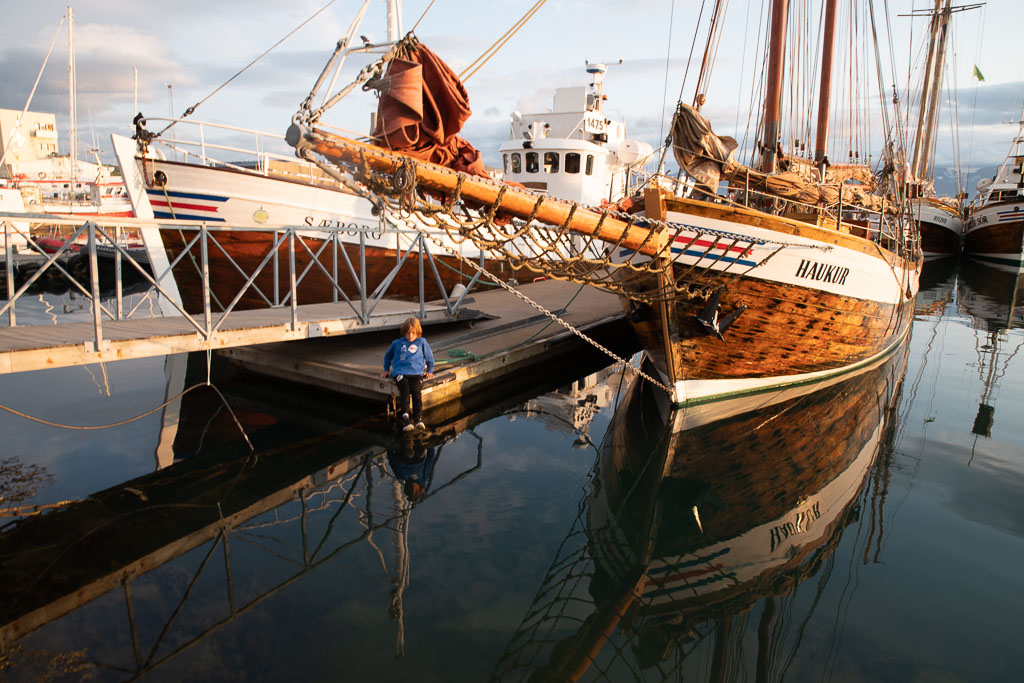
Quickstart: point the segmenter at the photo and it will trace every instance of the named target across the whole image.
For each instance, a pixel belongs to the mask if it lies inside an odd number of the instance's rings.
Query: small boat
[[[992,178],[979,181],[977,188],[979,193],[968,209],[968,221],[965,233],[964,252],[971,257],[990,263],[1018,266],[1024,263],[1024,196],[1021,191],[1024,156],[1021,146],[1024,141],[1024,111],[1022,113],[1018,129],[1010,149],[1003,163]]]

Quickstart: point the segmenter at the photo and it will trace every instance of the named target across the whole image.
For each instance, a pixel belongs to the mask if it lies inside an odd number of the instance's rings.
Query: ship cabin
[[[977,183],[977,190],[983,195],[987,192],[991,193],[988,197],[986,204],[1020,201],[1022,197],[1022,190],[1024,174],[1024,156],[1010,156],[1005,165],[991,178],[984,178]]]
[[[605,100],[602,84],[607,67],[602,64],[590,64],[587,69],[594,79],[589,86],[564,87],[555,90],[552,108],[536,114],[513,113],[510,118],[510,137],[500,148],[504,179],[516,182],[530,189],[589,206],[599,206],[604,202],[614,202],[630,194],[647,176],[642,167],[653,155],[653,148],[648,143],[626,139],[625,123],[607,118],[601,108]]]

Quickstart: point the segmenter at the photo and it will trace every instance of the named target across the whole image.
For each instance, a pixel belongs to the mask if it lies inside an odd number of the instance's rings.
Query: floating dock
[[[434,379],[423,382],[422,396],[425,409],[451,402],[476,391],[500,391],[503,380],[557,361],[558,357],[579,352],[582,347],[593,347],[575,333],[503,287],[474,293],[468,305],[487,314],[486,318],[468,322],[431,325],[429,320],[424,321],[424,336],[433,348],[436,363]],[[394,330],[386,333],[367,334],[337,339],[320,339],[226,349],[220,354],[245,366],[248,370],[301,384],[313,385],[373,402],[392,404],[398,395],[396,383],[381,377],[384,355],[389,343],[399,336]],[[617,295],[590,287],[562,281],[546,280],[519,286],[516,290],[557,316],[574,329],[597,337],[598,341],[620,347],[622,334],[631,334],[622,323],[625,313]]]

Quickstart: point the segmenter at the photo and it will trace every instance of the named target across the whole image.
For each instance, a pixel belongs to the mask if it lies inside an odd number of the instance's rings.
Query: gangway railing
[[[298,324],[298,306],[303,303],[342,303],[360,325],[368,325],[380,302],[389,297],[402,269],[417,268],[417,306],[422,318],[428,301],[428,281],[440,296],[429,300],[443,304],[447,316],[457,316],[465,299],[479,279],[480,270],[465,276],[464,289],[457,296],[446,290],[440,268],[452,268],[438,259],[431,240],[417,230],[391,225],[375,230],[310,226],[276,227],[242,227],[199,221],[89,217],[85,219],[13,212],[0,214],[3,241],[7,299],[0,306],[0,318],[6,318],[8,328],[18,326],[17,307],[43,278],[56,274],[90,303],[95,351],[107,347],[103,323],[137,318],[145,298],[126,304],[125,279],[142,280],[169,303],[173,314],[183,319],[204,341],[212,341],[243,301],[250,310],[255,302],[267,309],[289,310],[287,318],[293,331]],[[372,284],[367,273],[367,241],[375,238],[378,245],[383,236],[396,255],[393,268]],[[241,259],[229,242],[241,232],[258,236],[264,246],[257,259]],[[14,237],[24,238],[29,250],[41,263],[31,274],[18,280],[19,263],[25,258],[13,249]],[[200,306],[182,304],[177,279],[183,275],[199,286]],[[88,282],[83,282],[67,269],[66,258],[77,251],[88,260]],[[330,291],[328,300],[302,301],[304,284],[317,280]],[[54,251],[47,251],[40,242],[40,225],[66,233]],[[164,239],[178,245],[163,259],[150,259],[154,249],[162,250]],[[140,236],[147,231],[151,238],[156,227],[161,244],[143,246]],[[211,274],[212,257],[228,273]],[[101,254],[113,262],[101,273]],[[167,262],[167,267],[151,269],[150,262]],[[224,280],[243,281],[237,291]],[[481,268],[486,256],[479,254]]]

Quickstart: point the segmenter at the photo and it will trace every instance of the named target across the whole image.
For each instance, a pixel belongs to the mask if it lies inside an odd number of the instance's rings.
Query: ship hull
[[[964,253],[986,262],[1010,265],[1018,265],[1024,262],[1024,202],[1005,202],[982,207],[974,212],[968,222],[965,234]]]
[[[942,205],[922,199],[912,201],[911,207],[915,218],[919,223],[921,234],[921,245],[925,258],[951,255],[959,252],[962,232],[964,227],[964,223],[956,212]]]
[[[441,230],[425,243],[433,257],[420,257],[414,242],[423,225],[395,226],[374,215],[371,201],[340,188],[328,179],[279,178],[248,171],[134,157],[138,175],[146,180],[142,194],[131,198],[148,206],[156,219],[205,222],[209,228],[208,268],[213,310],[223,309],[239,296],[235,308],[242,309],[281,304],[290,291],[288,241],[279,244],[276,257],[267,258],[274,250],[275,228],[298,227],[295,247],[296,297],[298,304],[322,303],[372,292],[390,278],[384,297],[411,300],[420,298],[421,276],[424,298],[436,299],[459,283],[467,284],[477,271],[462,259],[479,262],[481,252],[470,245],[457,245]],[[196,233],[194,227],[159,231],[163,247],[172,268],[184,308],[193,313],[204,308],[200,246],[196,242],[183,254]],[[487,270],[504,280],[517,274],[506,261],[485,261]],[[264,264],[250,287],[244,284]],[[393,272],[401,259],[412,248],[401,268]]]
[[[922,259],[902,259],[867,240],[840,232],[700,202],[671,199],[661,209],[668,224],[687,226],[674,239],[672,277],[684,285],[671,300],[639,305],[627,295],[625,302],[636,333],[677,405],[765,391],[782,386],[814,382],[867,365],[892,349],[906,336],[911,324]],[[739,316],[719,335],[709,328],[735,314]],[[717,311],[708,311],[709,300],[717,297]]]

